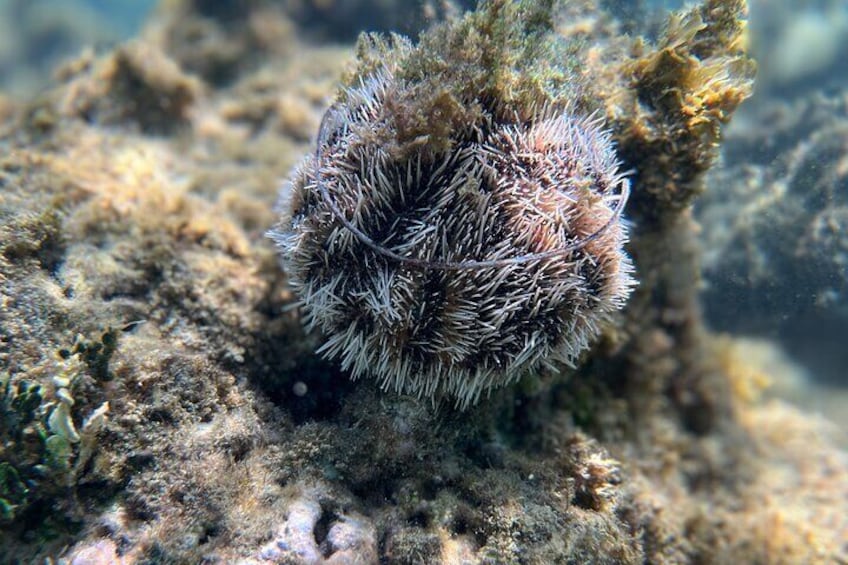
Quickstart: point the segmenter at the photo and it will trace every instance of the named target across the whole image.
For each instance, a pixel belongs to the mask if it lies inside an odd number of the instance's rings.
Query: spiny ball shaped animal
[[[620,173],[611,138],[595,120],[551,110],[527,123],[490,119],[457,137],[448,152],[414,150],[400,157],[387,149],[378,134],[393,76],[381,69],[350,90],[324,117],[316,151],[297,167],[286,191],[283,216],[272,235],[280,248],[289,280],[298,294],[306,326],[320,330],[327,339],[318,351],[356,376],[378,378],[383,388],[430,398],[450,396],[461,409],[477,402],[483,393],[504,385],[542,364],[573,363],[599,333],[602,324],[624,304],[634,284],[631,263],[623,248],[628,233],[620,215],[628,195],[628,180]]]

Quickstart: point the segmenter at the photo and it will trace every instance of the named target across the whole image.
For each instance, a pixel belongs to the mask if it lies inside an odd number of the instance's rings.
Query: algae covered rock
[[[699,308],[697,234],[687,207],[706,187],[702,173],[714,157],[721,126],[750,87],[752,68],[743,48],[744,4],[709,0],[668,19],[668,33],[658,43],[624,36],[614,16],[592,1],[483,3],[475,13],[448,18],[413,42],[371,37],[356,45],[313,45],[279,2],[165,2],[138,39],[111,52],[85,56],[62,67],[54,87],[26,103],[5,104],[0,132],[0,363],[2,562],[232,563],[633,563],[822,562],[844,560],[846,463],[821,424],[780,405],[757,404],[737,392],[755,380],[745,355],[730,356],[703,327]],[[304,331],[300,299],[265,232],[278,220],[274,207],[281,181],[298,161],[338,152],[344,130],[319,126],[341,82],[352,97],[385,64],[404,83],[371,143],[390,148],[391,158],[468,150],[475,135],[508,145],[505,131],[525,134],[545,123],[567,124],[609,153],[602,176],[564,193],[607,218],[628,219],[609,228],[620,267],[626,251],[640,284],[599,329],[594,343],[568,365],[544,366],[463,411],[380,387],[315,354],[324,337]],[[614,194],[599,187],[605,177],[621,190],[626,171],[631,198],[619,217]],[[562,230],[566,240],[584,240],[599,226]],[[528,170],[525,162],[497,161],[503,170]],[[561,158],[536,147],[527,160]],[[779,541],[763,523],[783,526]],[[602,256],[588,242],[586,262]],[[316,154],[315,135],[331,150]]]

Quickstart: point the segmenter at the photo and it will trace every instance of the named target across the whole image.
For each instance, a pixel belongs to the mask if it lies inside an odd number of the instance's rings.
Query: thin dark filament
[[[569,245],[557,249],[509,258],[489,260],[443,261],[426,260],[401,255],[377,243],[350,221],[332,198],[322,179],[320,163],[322,158],[320,149],[326,133],[325,129],[328,112],[325,116],[319,131],[315,170],[316,184],[322,198],[336,219],[365,245],[376,253],[404,265],[431,270],[473,270],[502,267],[539,261],[566,255],[583,248],[603,235],[621,216],[630,194],[629,184],[625,179],[621,183],[621,190],[613,213],[606,223],[593,233]]]

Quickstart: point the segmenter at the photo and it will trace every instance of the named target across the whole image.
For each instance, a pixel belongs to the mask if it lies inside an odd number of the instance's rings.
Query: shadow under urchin
[[[623,249],[628,233],[620,215],[629,194],[629,181],[621,174],[610,135],[593,119],[550,109],[527,123],[488,112],[476,127],[455,133],[448,151],[432,151],[425,146],[398,156],[381,142],[388,127],[385,108],[391,96],[394,77],[388,69],[379,69],[345,92],[324,118],[316,151],[297,167],[283,196],[283,216],[271,235],[279,246],[291,284],[300,297],[303,318],[308,328],[320,330],[327,338],[318,352],[337,361],[354,376],[376,377],[384,388],[428,398],[451,397],[460,409],[476,403],[484,392],[507,384],[542,365],[573,364],[614,312],[624,305],[633,287],[632,264]]]

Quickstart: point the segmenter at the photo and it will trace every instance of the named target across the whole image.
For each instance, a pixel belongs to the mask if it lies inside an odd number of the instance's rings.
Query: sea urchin
[[[386,148],[377,132],[386,128],[386,111],[395,77],[384,67],[348,90],[324,118],[315,154],[306,158],[293,173],[280,223],[271,234],[281,250],[290,280],[299,297],[306,326],[319,329],[328,338],[319,351],[356,376],[368,375],[379,379],[383,387],[427,397],[449,395],[463,408],[477,401],[482,392],[507,384],[525,372],[553,360],[572,363],[599,332],[600,324],[624,304],[632,287],[631,264],[623,249],[627,232],[620,215],[629,191],[628,181],[620,172],[610,137],[596,120],[550,110],[530,122],[489,118],[455,138],[449,151],[435,152],[424,147],[399,155]]]

